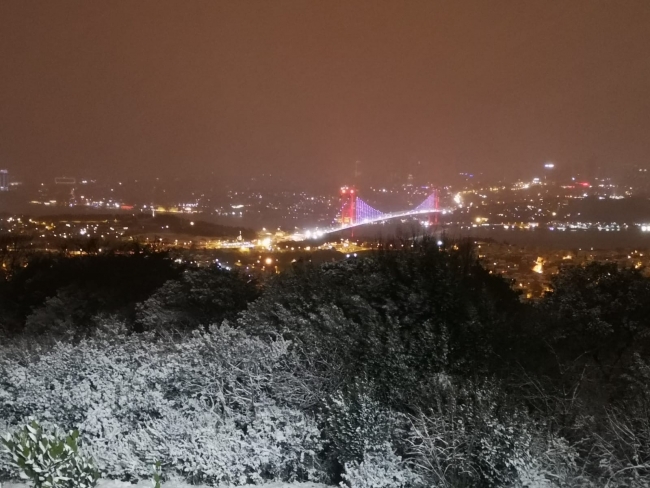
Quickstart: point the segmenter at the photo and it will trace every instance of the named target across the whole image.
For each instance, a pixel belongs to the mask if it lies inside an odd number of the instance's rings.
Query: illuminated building
[[[9,187],[8,180],[8,171],[5,169],[1,170],[0,171],[0,191],[8,191]]]

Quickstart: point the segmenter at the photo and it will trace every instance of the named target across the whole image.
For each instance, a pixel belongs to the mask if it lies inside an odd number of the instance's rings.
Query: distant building
[[[70,177],[56,177],[54,180],[55,185],[50,191],[50,202],[60,205],[71,205],[75,197],[76,178]]]
[[[8,170],[4,169],[0,171],[0,191],[8,191],[9,189],[9,181]]]
[[[76,183],[76,179],[72,177],[56,177],[55,180],[55,184],[58,185],[75,185]]]

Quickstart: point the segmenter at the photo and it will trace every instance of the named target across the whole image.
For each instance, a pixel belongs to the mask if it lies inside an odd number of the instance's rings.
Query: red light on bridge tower
[[[431,225],[435,225],[437,226],[439,222],[438,220],[439,208],[439,193],[437,189],[434,189],[433,196],[434,194],[434,207],[435,211],[431,214],[429,214],[429,224]]]
[[[341,212],[340,223],[343,225],[353,225],[356,221],[356,200],[357,194],[356,189],[353,185],[352,187],[345,186],[342,187],[340,192],[341,196]]]

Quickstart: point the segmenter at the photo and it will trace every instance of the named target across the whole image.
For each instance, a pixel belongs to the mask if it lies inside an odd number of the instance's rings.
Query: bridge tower
[[[341,212],[340,223],[343,225],[353,225],[356,221],[356,202],[357,194],[355,186],[343,186],[340,191],[341,199]]]
[[[436,210],[434,214],[434,224],[436,225],[438,224],[439,208],[439,193],[438,189],[434,189],[435,193],[434,208]]]
[[[435,212],[430,214],[429,215],[429,225],[438,225],[439,221],[438,222],[439,216],[439,192],[437,188],[432,187],[433,191],[429,198],[432,198],[432,205]]]

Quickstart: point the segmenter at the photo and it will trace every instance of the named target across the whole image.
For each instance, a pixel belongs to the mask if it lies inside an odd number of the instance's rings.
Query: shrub
[[[390,440],[392,427],[394,422],[392,415],[388,410],[370,396],[370,388],[365,382],[357,382],[353,390],[345,394],[340,391],[331,396],[325,407],[322,417],[326,437],[330,443],[335,457],[342,465],[351,462],[362,462],[366,453],[381,452]]]
[[[100,439],[90,440],[87,446],[88,451],[98,455],[102,468],[113,476],[144,478],[149,477],[151,464],[155,458],[164,463],[165,473],[180,475],[195,484],[231,484],[236,485],[274,480],[290,481],[320,478],[317,456],[321,449],[320,433],[314,420],[299,412],[277,407],[259,406],[255,418],[249,423],[241,424],[230,418],[225,418],[207,409],[198,409],[195,404],[192,409],[181,412],[170,410],[161,419],[152,419],[133,431],[110,440]]]
[[[9,457],[10,456],[6,456],[0,455],[0,480],[5,479],[9,479],[14,472],[14,468]],[[0,439],[5,438],[5,436],[9,434],[11,429],[9,425],[2,419],[0,419]]]
[[[381,450],[364,453],[362,462],[352,461],[345,464],[345,471],[342,476],[345,481],[340,485],[352,488],[414,488],[423,484],[421,478],[402,462],[401,458],[392,451],[390,444],[385,444]]]
[[[161,484],[163,479],[161,466],[161,462],[160,461],[156,461],[152,468],[152,484],[153,488],[161,488]]]
[[[14,467],[20,469],[20,477],[24,479],[31,479],[35,488],[52,488],[57,487],[80,488],[91,488],[95,486],[99,477],[99,471],[95,468],[91,459],[83,456],[79,453],[77,441],[79,434],[77,430],[64,437],[58,432],[44,432],[41,426],[34,421],[11,435],[7,434],[3,437],[2,443],[9,454]]]
[[[549,432],[542,433],[535,422],[523,412],[510,406],[497,384],[489,382],[483,385],[468,385],[464,387],[449,385],[436,406],[426,413],[420,413],[412,417],[412,429],[408,436],[410,460],[420,474],[436,486],[443,487],[468,486],[487,487],[516,486],[575,486],[576,463],[577,453],[561,438]]]
[[[650,478],[650,411],[647,405],[639,401],[636,406],[628,406],[628,412],[613,408],[608,410],[604,424],[599,432],[593,434],[594,444],[591,453],[592,461],[600,475],[601,481],[609,486],[646,487]]]
[[[84,450],[95,458],[99,467],[112,478],[128,480],[150,479],[152,462],[160,459],[166,471],[174,472],[191,480],[226,481],[236,484],[266,480],[316,479],[322,475],[316,459],[321,449],[320,433],[313,417],[294,407],[314,395],[296,374],[296,361],[286,341],[279,340],[267,343],[225,326],[172,341],[156,340],[143,334],[127,336],[111,334],[73,344],[61,343],[46,351],[36,351],[36,355],[6,353],[0,359],[0,410],[10,424],[17,425],[30,416],[58,424],[67,429],[77,426],[84,437]]]
[[[136,306],[136,323],[144,330],[192,330],[201,327],[207,328],[210,324],[221,324],[225,319],[234,320],[238,312],[246,308],[246,305],[257,297],[258,293],[255,281],[234,271],[227,271],[217,268],[187,269],[179,279],[169,280],[146,300]]]

